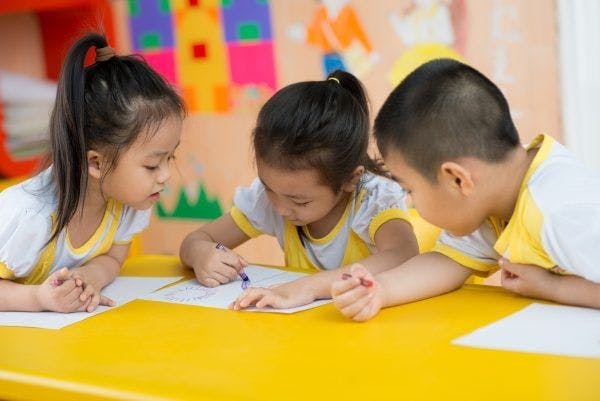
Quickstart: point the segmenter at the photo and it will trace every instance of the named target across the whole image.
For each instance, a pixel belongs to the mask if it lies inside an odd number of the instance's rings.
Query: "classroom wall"
[[[501,87],[510,102],[517,127],[526,142],[541,131],[561,138],[561,129],[558,100],[555,6],[552,0],[514,1],[487,0],[423,1],[398,1],[394,0],[360,1],[273,0],[268,2],[274,56],[274,66],[277,88],[302,80],[324,79],[323,46],[310,38],[302,39],[302,30],[310,26],[323,3],[331,7],[344,6],[353,11],[356,21],[349,19],[338,24],[336,33],[343,39],[354,37],[352,48],[358,61],[352,64],[368,89],[374,115],[400,77],[418,63],[434,56],[448,56],[459,57],[487,74]],[[255,175],[249,138],[259,106],[274,92],[266,85],[239,85],[232,83],[231,88],[231,108],[218,112],[205,111],[192,113],[186,122],[183,140],[177,161],[179,172],[173,180],[169,197],[164,203],[166,210],[175,207],[178,192],[182,187],[192,201],[198,197],[199,185],[210,199],[217,199],[224,214],[230,208],[235,186],[250,184]],[[154,215],[150,229],[143,235],[143,247],[146,252],[174,253],[186,233],[202,224],[202,220],[165,218]],[[276,264],[284,260],[275,240],[265,237],[241,247],[240,251],[248,260]]]
[[[541,131],[560,139],[562,135],[559,105],[556,18],[556,7],[553,0],[376,0],[111,0],[116,48],[123,53],[138,52],[180,89],[188,104],[189,116],[185,121],[182,142],[177,154],[175,174],[142,239],[144,253],[177,253],[178,247],[186,233],[229,210],[236,185],[249,185],[256,173],[249,138],[259,108],[277,89],[295,81],[324,79],[327,70],[341,63],[361,78],[368,90],[374,115],[397,82],[419,63],[435,57],[453,57],[466,61],[483,72],[498,84],[508,98],[516,124],[525,142]],[[0,52],[11,57],[0,57],[0,68],[43,76],[40,32],[34,15],[22,12],[0,16]],[[283,259],[275,240],[264,237],[241,247],[240,251],[248,260],[279,265]]]

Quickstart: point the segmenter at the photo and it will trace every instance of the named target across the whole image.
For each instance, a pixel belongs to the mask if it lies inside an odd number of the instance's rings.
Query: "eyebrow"
[[[148,157],[161,157],[167,155],[172,152],[166,151],[155,151],[149,154],[148,153]],[[175,147],[174,150],[176,150],[180,144],[180,140]]]
[[[283,195],[292,199],[300,200],[304,200],[309,199],[307,196],[303,195],[289,195],[285,194]]]
[[[304,195],[303,195],[283,194],[282,195],[291,199],[300,200],[300,199],[304,200],[309,199],[309,197]],[[259,177],[260,182],[261,182],[266,189],[270,190],[270,189],[262,179],[262,178]]]
[[[396,176],[392,174],[391,175],[391,179],[396,182],[400,184],[402,183],[402,180]]]

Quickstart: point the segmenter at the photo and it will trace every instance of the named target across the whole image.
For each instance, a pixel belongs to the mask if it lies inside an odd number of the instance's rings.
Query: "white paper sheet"
[[[140,299],[183,304],[189,305],[228,309],[229,305],[244,291],[241,287],[241,280],[239,280],[213,288],[203,286],[194,279],[178,284],[145,296],[140,297]],[[251,281],[251,286],[256,287],[267,287],[278,284],[289,282],[306,275],[307,274],[284,271],[279,269],[267,268],[254,265],[250,265],[244,269]],[[265,308],[261,309],[257,308],[248,308],[243,310],[261,312],[292,313],[316,307],[331,302],[331,300],[320,300],[298,307],[285,309]]]
[[[147,294],[166,285],[175,282],[183,277],[117,277],[114,282],[107,286],[101,293],[115,301],[116,306],[112,307],[102,306],[97,307],[95,311],[90,313],[86,312],[76,312],[67,314],[55,312],[0,312],[0,326],[12,326],[31,327],[51,329],[59,329],[109,310],[116,308],[133,300],[142,295]]]
[[[600,358],[600,310],[576,307],[533,303],[520,311],[457,339],[451,342],[457,345],[535,353],[552,354],[582,357]]]

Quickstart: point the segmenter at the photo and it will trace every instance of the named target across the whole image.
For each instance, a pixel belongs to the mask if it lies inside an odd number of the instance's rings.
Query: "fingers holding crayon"
[[[376,281],[368,270],[358,263],[351,267],[350,273],[344,273],[341,278],[333,283],[331,287],[331,293],[333,300],[335,306],[343,315],[356,321],[366,321],[375,315],[381,308],[383,304],[383,294],[380,284]]]

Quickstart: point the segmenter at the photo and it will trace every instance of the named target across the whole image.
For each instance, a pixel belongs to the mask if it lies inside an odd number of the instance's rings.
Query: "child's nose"
[[[282,205],[281,202],[274,202],[274,206],[276,211],[280,216],[285,217],[289,216],[291,214],[291,210],[288,208]]]
[[[162,184],[169,180],[171,174],[170,173],[170,169],[167,167],[163,169],[162,168],[158,177],[158,181],[161,185]]]

